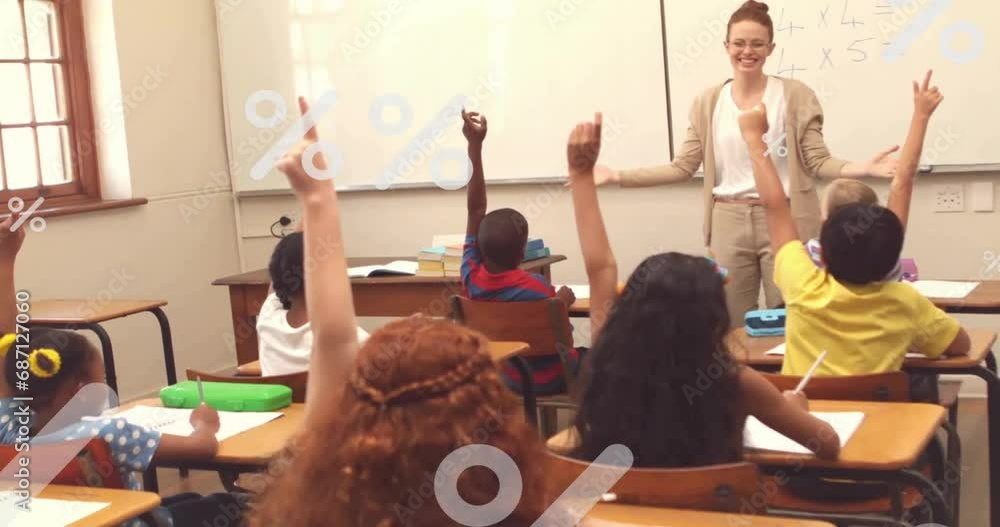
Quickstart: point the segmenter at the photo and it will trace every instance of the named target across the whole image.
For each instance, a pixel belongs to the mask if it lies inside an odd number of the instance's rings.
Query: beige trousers
[[[743,327],[745,313],[758,308],[762,286],[766,308],[774,308],[782,303],[780,292],[773,282],[774,268],[774,255],[771,249],[766,220],[766,211],[762,205],[715,202],[712,213],[712,226],[710,247],[718,263],[729,270],[729,281],[725,289],[732,327]]]

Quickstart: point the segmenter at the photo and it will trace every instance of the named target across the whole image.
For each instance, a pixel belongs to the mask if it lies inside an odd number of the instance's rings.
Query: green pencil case
[[[292,401],[292,391],[289,387],[280,385],[208,382],[202,382],[206,405],[221,411],[246,412],[262,412],[271,411],[289,406]],[[163,388],[160,392],[160,399],[165,407],[176,408],[196,408],[200,403],[197,381],[185,381]]]

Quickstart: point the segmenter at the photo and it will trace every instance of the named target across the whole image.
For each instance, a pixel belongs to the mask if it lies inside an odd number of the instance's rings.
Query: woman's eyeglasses
[[[728,42],[727,45],[732,47],[738,50],[742,50],[748,47],[754,51],[758,51],[762,50],[767,47],[771,43],[763,41],[752,41],[748,43],[743,40],[735,40],[737,41]]]

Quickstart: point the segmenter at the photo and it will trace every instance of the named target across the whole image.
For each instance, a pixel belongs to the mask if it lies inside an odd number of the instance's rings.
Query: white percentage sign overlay
[[[517,508],[523,488],[523,483],[519,469],[509,455],[493,446],[478,444],[465,446],[450,453],[440,465],[435,475],[435,490],[438,502],[444,512],[459,524],[471,527],[480,527],[497,524],[511,514]],[[602,497],[633,465],[634,457],[630,449],[619,443],[608,447],[595,460],[532,525],[532,527],[575,527],[586,514],[600,501]],[[475,466],[489,467],[497,476],[500,490],[495,498],[487,504],[477,506],[467,502],[459,495],[457,487],[458,477],[464,470]]]
[[[980,56],[985,46],[985,37],[981,30],[974,24],[968,21],[957,21],[944,28],[940,35],[939,49],[942,54],[954,63],[961,64],[970,63]],[[944,14],[951,5],[953,0],[932,0],[931,4],[913,20],[912,24],[900,33],[892,43],[885,48],[882,57],[888,63],[894,63],[909,49],[925,30],[929,28],[937,18]],[[960,33],[966,33],[972,41],[970,48],[964,52],[956,51],[952,45],[953,38]],[[897,7],[902,7],[910,5],[916,0],[890,0],[890,5]]]
[[[251,168],[250,177],[258,181],[264,178],[290,148],[301,141],[306,131],[315,126],[318,119],[331,110],[336,101],[336,94],[334,90],[329,90],[312,103],[309,111],[291,125],[286,132]],[[277,128],[287,115],[287,107],[284,99],[278,92],[271,90],[260,90],[247,97],[244,110],[247,120],[257,128]],[[332,179],[338,172],[343,163],[343,156],[333,143],[319,142],[307,148],[303,155],[303,167],[310,176],[316,179]],[[275,108],[274,114],[269,117],[260,116],[255,109],[258,104],[265,101],[273,104]],[[327,157],[328,167],[325,171],[315,166],[314,156],[321,152]]]
[[[786,157],[788,154],[788,150],[784,143],[787,137],[787,132],[783,132],[781,135],[772,141],[768,141],[766,134],[761,138],[768,144],[768,148],[764,155],[766,157],[775,152],[777,152],[778,157]]]

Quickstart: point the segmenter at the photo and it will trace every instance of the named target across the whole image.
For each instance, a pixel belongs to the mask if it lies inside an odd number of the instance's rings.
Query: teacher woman
[[[597,183],[619,183],[627,188],[687,182],[704,163],[704,235],[706,244],[720,265],[728,268],[731,277],[725,291],[733,327],[742,326],[744,313],[756,308],[762,284],[767,307],[774,308],[783,302],[773,281],[774,257],[770,248],[764,209],[756,191],[750,157],[738,125],[738,114],[764,101],[771,126],[764,139],[770,145],[801,236],[807,239],[818,236],[820,225],[820,205],[815,186],[815,178],[893,177],[897,162],[891,155],[899,146],[884,151],[866,163],[854,163],[833,158],[824,142],[822,128],[824,119],[821,107],[813,91],[802,82],[763,74],[764,64],[775,48],[773,23],[766,4],[750,0],[742,5],[730,18],[724,45],[733,69],[733,78],[702,93],[694,102],[689,115],[690,124],[680,152],[669,165],[621,171],[599,166],[594,170]],[[787,132],[785,140],[779,142],[782,132]]]

